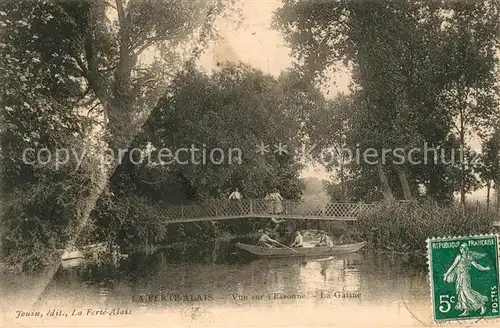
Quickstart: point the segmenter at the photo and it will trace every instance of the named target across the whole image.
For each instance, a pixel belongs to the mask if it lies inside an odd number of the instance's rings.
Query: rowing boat
[[[361,242],[353,244],[338,245],[330,247],[311,247],[287,248],[269,248],[241,243],[237,243],[236,246],[258,256],[267,257],[283,257],[296,256],[303,257],[308,256],[312,257],[317,256],[329,256],[343,254],[353,253],[358,251],[366,245],[366,242]]]
[[[78,259],[83,259],[84,257],[83,253],[79,250],[77,249],[73,249],[71,250],[66,250],[61,256],[61,260],[64,261]]]
[[[77,267],[81,265],[84,261],[84,257],[83,253],[79,250],[75,248],[71,248],[64,251],[62,255],[61,254],[62,267],[66,269],[67,268]]]

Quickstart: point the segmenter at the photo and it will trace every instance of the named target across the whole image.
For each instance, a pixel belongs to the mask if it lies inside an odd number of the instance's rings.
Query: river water
[[[34,305],[18,303],[4,309],[4,325],[9,326],[66,327],[70,326],[141,327],[351,327],[422,327],[431,325],[431,308],[426,270],[412,268],[404,257],[386,255],[369,251],[346,256],[323,259],[255,259],[239,253],[230,258],[186,262],[165,253],[123,260],[118,267],[83,267],[59,270]],[[4,277],[4,295],[21,294],[28,286],[8,283],[9,277]],[[40,311],[41,317],[17,316],[20,312]],[[482,322],[482,326],[498,327],[498,323]]]

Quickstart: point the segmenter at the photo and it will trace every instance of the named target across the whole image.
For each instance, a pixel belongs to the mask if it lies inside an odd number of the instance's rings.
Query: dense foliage
[[[298,67],[305,78],[325,82],[328,73],[342,65],[351,71],[352,83],[350,96],[341,95],[330,104],[317,112],[317,124],[312,124],[312,133],[315,142],[362,151],[369,149],[377,150],[379,159],[376,164],[357,163],[343,166],[342,189],[355,199],[371,197],[375,190],[386,199],[426,196],[441,202],[451,200],[455,191],[460,192],[462,203],[465,203],[465,194],[479,186],[477,179],[477,165],[471,161],[473,155],[466,142],[473,135],[485,138],[485,134],[498,126],[499,111],[498,100],[498,4],[494,1],[419,1],[405,2],[383,1],[370,2],[354,1],[305,1],[285,0],[275,16],[275,26],[283,32],[298,62]],[[431,153],[426,164],[414,165],[389,153],[384,163],[381,159],[382,150],[400,149],[405,152],[417,148],[423,149],[424,145],[439,150],[438,159]],[[453,150],[457,154],[454,163],[449,163]],[[461,148],[465,152],[462,160],[457,153]]]
[[[73,242],[86,222],[108,180],[108,175],[116,166],[103,164],[100,160],[105,150],[126,147],[162,94],[172,74],[182,68],[183,63],[195,60],[206,42],[213,36],[212,23],[224,11],[226,2],[180,1],[93,0],[79,1],[39,1],[9,1],[0,3],[1,48],[0,67],[2,78],[2,204],[2,253],[7,263],[30,269],[51,259],[55,250]],[[23,153],[33,147],[35,156],[39,150],[46,148],[52,153],[52,161],[42,165],[25,163],[34,161],[32,156],[23,162]],[[73,158],[63,166],[54,162],[54,152],[63,147]],[[158,55],[153,58],[148,52],[155,51]],[[80,163],[75,157],[81,158],[85,154]]]
[[[302,194],[299,176],[302,165],[294,159],[293,150],[300,141],[301,123],[311,103],[322,99],[319,93],[300,93],[301,89],[293,82],[294,74],[288,73],[276,79],[243,65],[223,65],[210,75],[193,68],[188,69],[175,78],[171,88],[159,102],[130,148],[147,151],[151,160],[138,165],[130,163],[130,158],[116,170],[107,196],[101,198],[95,218],[103,236],[117,237],[119,242],[125,238],[128,245],[158,244],[189,238],[193,240],[207,238],[223,231],[235,231],[234,223],[220,222],[215,230],[213,223],[160,226],[162,206],[225,199],[237,187],[245,197],[262,198],[273,188],[277,188],[285,199],[297,199]],[[177,149],[193,147],[200,149],[193,161],[188,155],[181,158],[183,164],[176,161],[160,164],[158,154],[162,148],[169,148],[173,153]],[[227,159],[219,163],[219,155],[214,163],[209,156],[212,149],[221,149]],[[258,223],[250,221],[237,223],[239,233],[249,232],[251,227]],[[269,152],[262,154],[255,152],[261,142],[269,146]],[[281,142],[287,146],[288,153],[280,153],[273,147]],[[231,163],[229,149],[241,149],[241,159],[234,151]],[[206,162],[203,162],[202,149],[206,149]]]
[[[480,139],[482,146],[481,162],[436,162],[432,153],[426,164],[415,165],[390,153],[383,163],[349,162],[341,155],[323,165],[339,180],[326,186],[331,196],[338,201],[431,198],[442,206],[451,202],[458,191],[465,206],[465,194],[481,186],[500,191],[500,155],[498,89],[498,7],[493,0],[471,1],[419,1],[407,2],[305,1],[285,0],[274,16],[274,25],[283,33],[296,60],[294,67],[276,78],[242,64],[222,64],[210,74],[194,65],[209,41],[218,35],[213,22],[233,8],[233,1],[213,0],[121,0],[49,1],[5,1],[0,6],[1,40],[0,44],[1,104],[2,217],[1,228],[2,261],[29,271],[53,261],[57,250],[75,243],[109,242],[126,247],[158,245],[191,239],[192,246],[224,233],[246,233],[261,225],[257,220],[195,223],[172,226],[162,224],[162,213],[168,204],[190,204],[225,198],[237,186],[245,197],[263,198],[271,188],[278,188],[283,198],[325,203],[327,198],[316,181],[304,187],[299,178],[304,164],[295,152],[308,142],[316,159],[324,148],[356,151],[427,147],[442,150],[446,160],[459,148],[465,148],[465,160],[474,156],[466,141],[473,135]],[[482,213],[463,213],[454,207],[424,210],[412,205],[382,205],[360,222],[359,231],[377,247],[416,250],[428,234],[484,232],[490,228]],[[326,100],[320,87],[329,87],[328,74],[341,66],[351,73],[351,93]],[[160,149],[167,148],[171,151],[194,147],[200,151],[185,163],[158,163]],[[60,163],[54,156],[57,149],[66,149],[67,163]],[[225,157],[215,164],[209,153],[218,147]],[[114,151],[114,161],[103,160],[108,152]],[[406,247],[401,236],[411,240]],[[404,215],[411,209],[412,220]]]

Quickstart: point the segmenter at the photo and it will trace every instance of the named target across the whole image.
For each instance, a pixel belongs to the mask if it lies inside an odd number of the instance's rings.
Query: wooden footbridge
[[[258,199],[244,199],[240,201],[220,200],[191,205],[171,205],[160,208],[158,214],[166,224],[175,223],[207,221],[246,218],[261,218],[294,219],[330,220],[337,221],[355,221],[361,213],[370,209],[373,205],[364,203],[331,203],[313,204],[300,201],[293,201],[285,200],[280,204],[274,201]],[[495,221],[493,224],[500,229],[500,221]]]
[[[370,208],[371,204],[355,203],[329,203],[318,205],[314,205],[299,201],[291,201],[285,200],[280,204],[274,201],[255,199],[244,199],[240,201],[234,200],[209,201],[211,202],[192,205],[185,205],[169,206],[162,209],[161,215],[165,223],[176,223],[200,221],[207,221],[231,219],[246,218],[265,218],[288,219],[305,219],[326,220],[349,221],[355,221],[360,213]]]

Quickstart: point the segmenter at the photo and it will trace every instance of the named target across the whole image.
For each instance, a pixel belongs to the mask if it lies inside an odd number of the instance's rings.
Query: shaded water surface
[[[45,316],[37,319],[37,325],[47,326],[94,325],[100,322],[107,326],[226,326],[230,327],[241,326],[333,326],[366,327],[370,326],[420,327],[431,323],[430,314],[429,287],[425,270],[412,269],[403,257],[383,255],[368,251],[349,255],[324,259],[256,259],[224,247],[218,251],[208,251],[206,256],[192,258],[187,262],[174,255],[163,252],[148,256],[137,256],[122,261],[118,267],[84,267],[59,270],[33,307]],[[52,309],[61,310],[61,317],[56,319],[47,316]],[[33,318],[26,317],[13,320],[18,324],[29,324]],[[106,309],[106,314],[94,314],[101,309]],[[224,252],[224,256],[218,257],[217,252]],[[118,315],[108,315],[113,310]],[[11,288],[8,293],[17,292]]]

